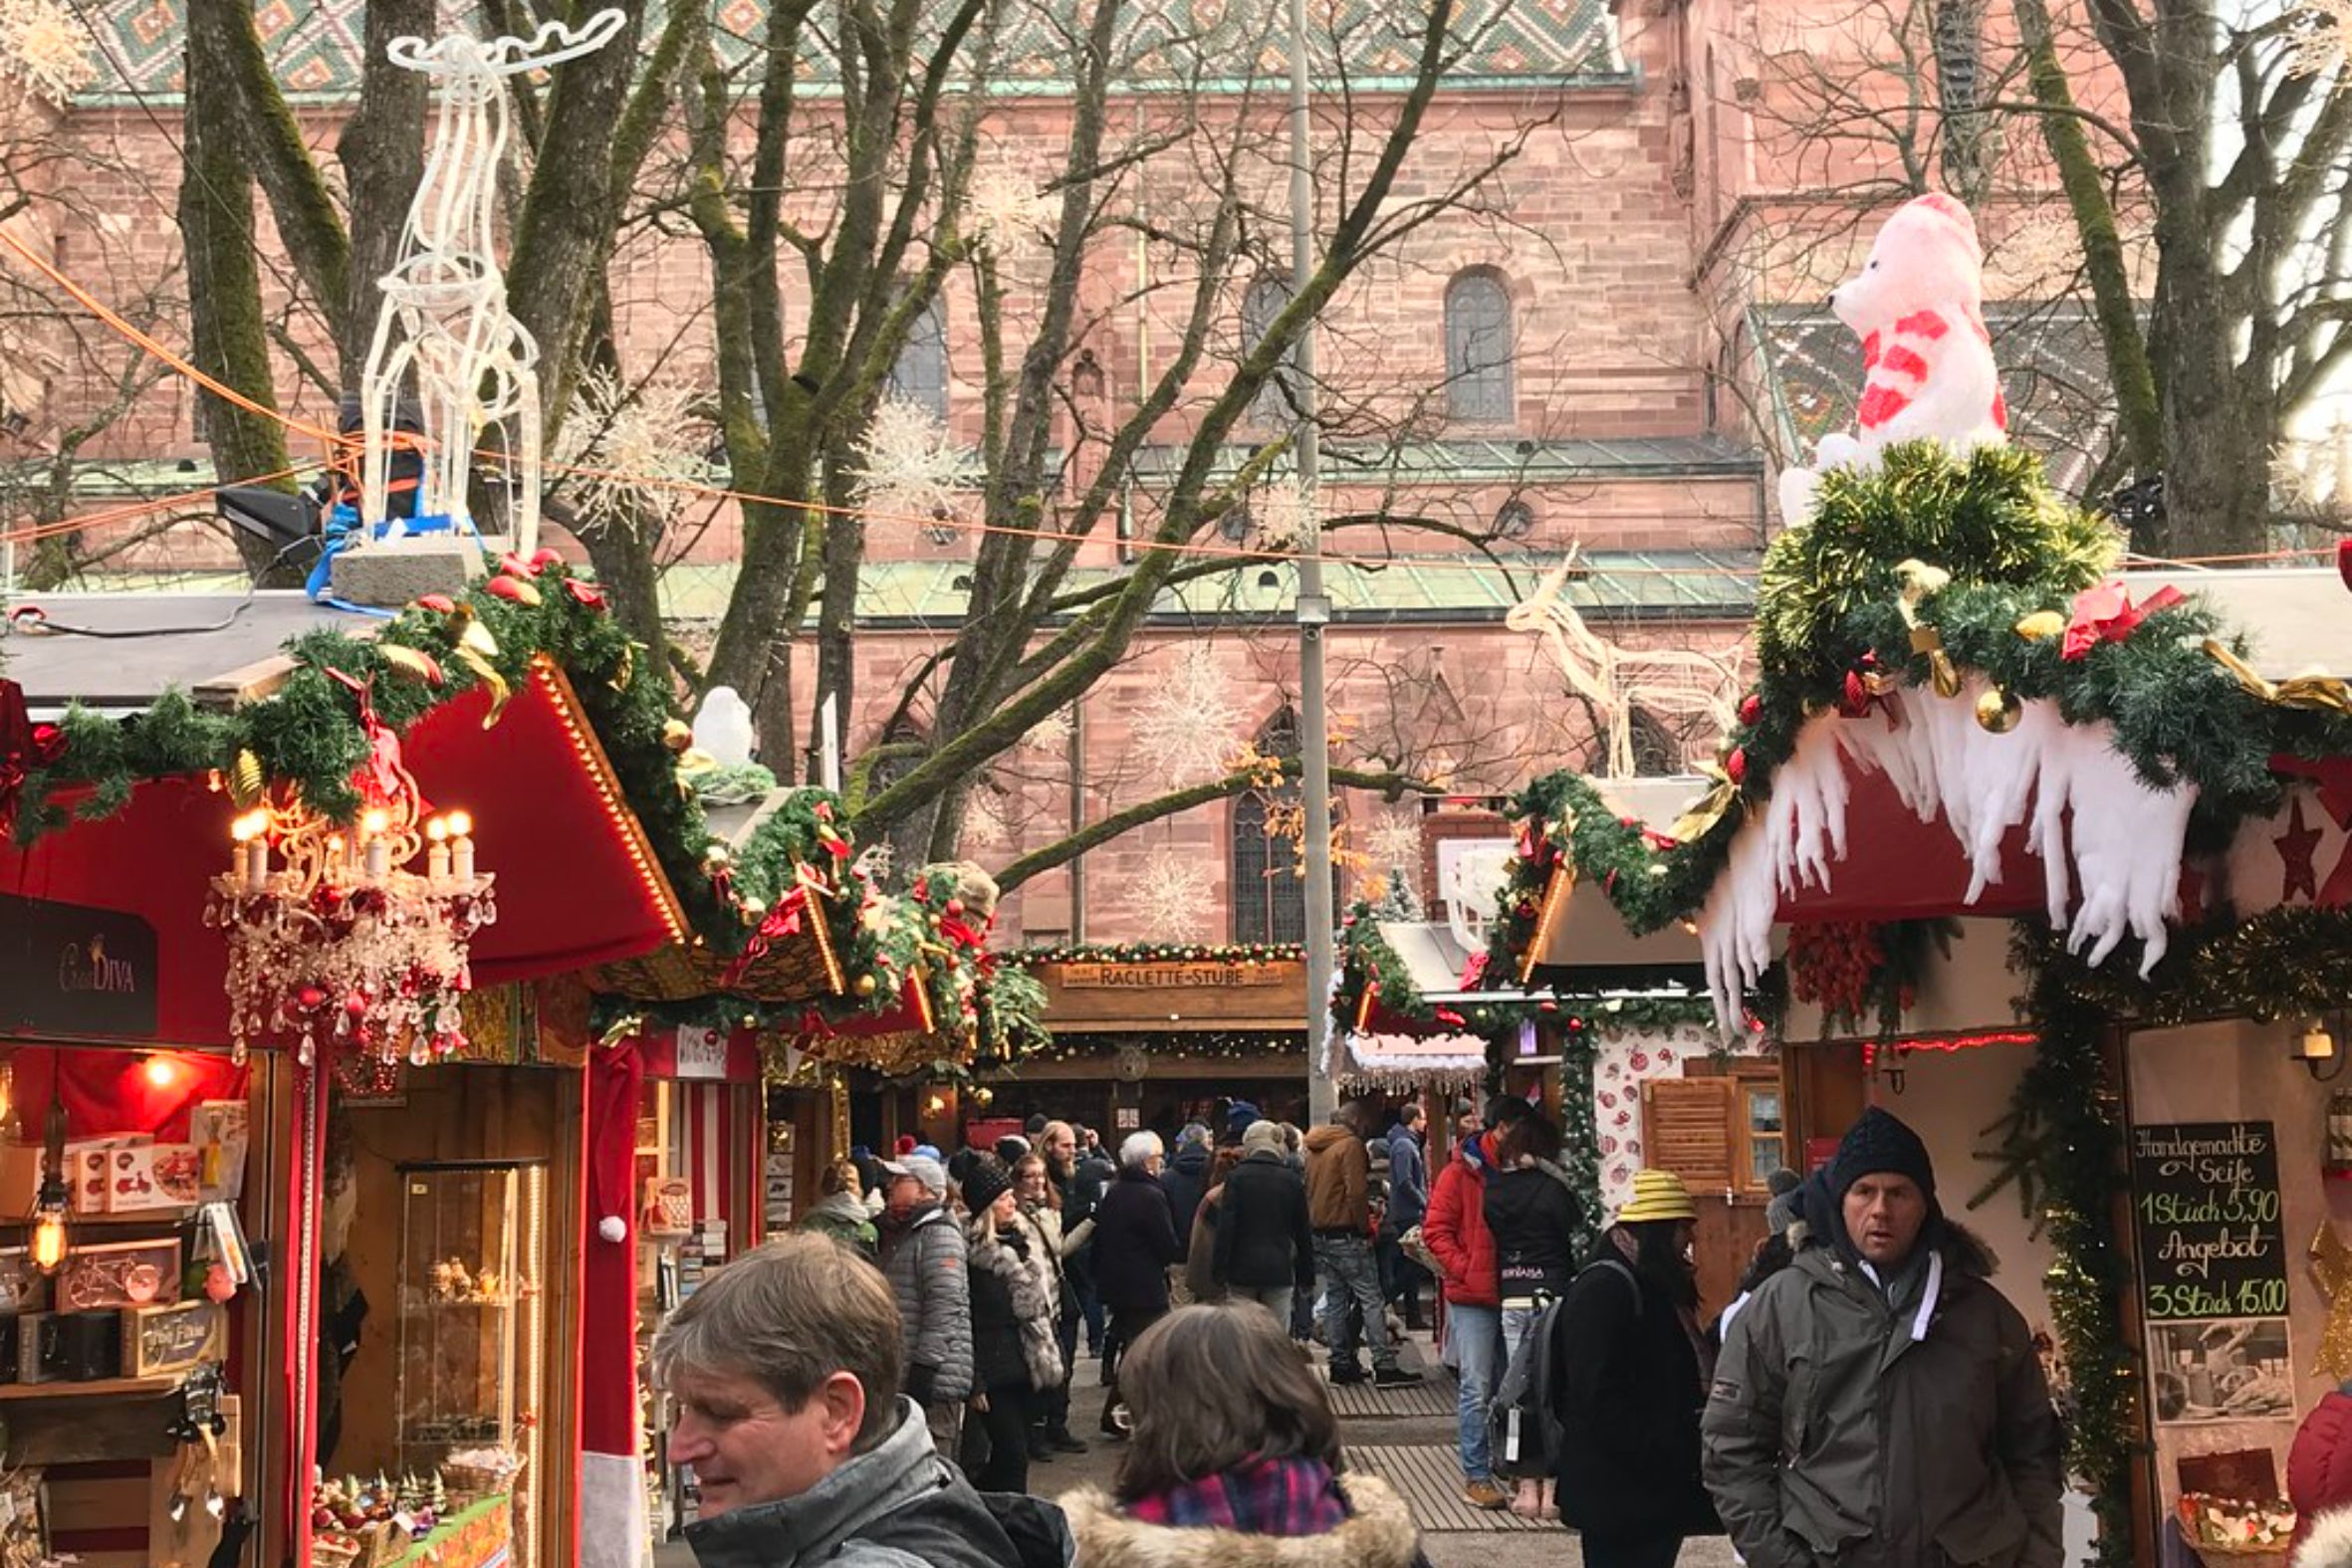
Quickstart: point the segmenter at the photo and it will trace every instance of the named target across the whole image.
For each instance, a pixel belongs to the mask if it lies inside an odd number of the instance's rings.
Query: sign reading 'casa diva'
[[[152,927],[144,920],[125,913],[30,898],[0,895],[0,1032],[52,1032],[72,1036],[147,1039],[156,1033],[157,941]]]
[[[1062,966],[1058,977],[1061,986],[1068,989],[1129,990],[1219,990],[1277,986],[1295,979],[1294,971],[1267,965],[1254,966],[1219,963],[1165,963],[1121,964],[1081,963]]]

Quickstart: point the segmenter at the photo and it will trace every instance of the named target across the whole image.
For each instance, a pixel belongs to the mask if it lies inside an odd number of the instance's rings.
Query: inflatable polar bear
[[[1982,310],[1982,252],[1968,208],[1948,195],[1930,194],[1909,201],[1885,221],[1862,272],[1836,289],[1830,298],[1834,315],[1863,340],[1865,376],[1854,436],[1836,432],[1821,439],[1811,468],[1789,468],[1779,478],[1782,521],[1791,528],[1809,521],[1820,476],[1833,468],[1873,468],[1882,449],[1897,442],[1938,438],[1958,452],[2005,442],[2006,414]]]

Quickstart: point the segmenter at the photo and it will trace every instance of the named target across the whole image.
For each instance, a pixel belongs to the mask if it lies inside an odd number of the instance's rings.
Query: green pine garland
[[[1118,944],[1056,944],[1032,945],[1007,951],[1002,956],[1007,964],[1028,967],[1046,964],[1157,964],[1191,962],[1238,963],[1303,962],[1305,951],[1301,944],[1195,944],[1142,942]]]
[[[296,666],[271,696],[222,714],[199,711],[182,692],[165,692],[144,712],[119,719],[74,706],[62,721],[68,748],[58,765],[27,776],[17,836],[28,843],[75,817],[94,819],[123,808],[139,781],[232,772],[240,754],[250,753],[268,782],[293,788],[314,812],[348,823],[361,806],[352,778],[369,749],[356,698],[330,670],[364,684],[377,720],[403,734],[432,710],[472,693],[486,678],[460,651],[469,616],[489,631],[497,650],[480,657],[509,693],[522,693],[539,656],[563,669],[692,928],[719,954],[739,953],[754,927],[743,906],[770,907],[811,873],[830,892],[811,899],[853,975],[877,975],[872,991],[817,1004],[828,1018],[879,1012],[899,1005],[901,982],[955,894],[948,886],[877,923],[864,920],[865,888],[852,879],[839,799],[827,791],[804,787],[785,797],[733,854],[726,893],[704,866],[713,835],[664,733],[673,719],[668,679],[604,607],[602,594],[589,577],[556,561],[527,576],[526,603],[476,584],[441,608],[412,604],[369,640],[327,628],[296,637],[285,650]],[[972,961],[956,950],[923,966],[935,1014],[952,1027],[972,990],[984,1048],[1017,1050],[1043,1032],[1043,1005],[1019,984],[992,1004]],[[798,1028],[808,1011],[718,996],[675,1007],[620,1002],[611,1008],[679,1023]],[[439,668],[438,683],[419,678],[386,650],[422,653]]]
[[[2027,638],[2016,628],[2029,615],[2070,612],[2074,597],[2110,568],[2120,543],[2111,527],[2050,491],[2037,458],[2016,448],[1988,448],[1958,459],[1933,442],[1890,448],[1878,472],[1827,475],[1815,520],[1776,539],[1766,556],[1759,597],[1760,678],[1725,746],[1725,767],[1738,783],[1729,807],[1688,841],[1659,843],[1644,824],[1617,817],[1593,783],[1566,773],[1535,781],[1510,807],[1528,831],[1506,887],[1490,950],[1499,968],[1513,972],[1531,937],[1550,871],[1564,859],[1584,886],[1599,886],[1636,935],[1694,915],[1721,871],[1746,810],[1764,801],[1806,721],[1846,698],[1848,677],[1868,672],[1924,687],[1932,678],[1930,655],[1912,650],[1896,566],[1913,559],[1950,572],[1951,583],[1918,604],[1921,623],[1935,627],[1953,664],[2023,700],[2051,698],[2070,725],[2109,724],[2116,748],[2151,785],[2196,784],[2193,842],[2221,843],[2241,820],[2274,807],[2279,789],[2266,765],[2275,752],[2317,757],[2352,750],[2352,721],[2335,714],[2273,706],[2247,691],[2203,648],[2209,637],[2245,652],[2208,609],[2189,602],[2152,612],[2127,639],[2097,642],[2080,660],[2064,660],[2059,637]]]

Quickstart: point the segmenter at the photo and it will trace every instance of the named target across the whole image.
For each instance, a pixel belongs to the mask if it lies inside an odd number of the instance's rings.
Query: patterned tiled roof
[[[1987,306],[1987,324],[2000,369],[2011,440],[2044,456],[2052,482],[2068,494],[2079,494],[2107,449],[2116,423],[2096,324],[2077,307],[1994,302]],[[1824,310],[1764,307],[1756,313],[1755,331],[1764,354],[1771,401],[1784,442],[1808,454],[1823,434],[1852,428],[1862,375],[1861,352],[1852,333]]]
[[[1626,73],[1605,0],[1464,0],[1453,28],[1461,51],[1452,78],[1462,84],[1623,79]],[[1198,81],[1223,88],[1247,80],[1279,83],[1289,71],[1279,22],[1284,13],[1257,0],[1140,0],[1118,50],[1125,80],[1140,88]],[[261,37],[288,92],[330,100],[353,95],[361,77],[364,0],[254,0]],[[181,0],[110,0],[95,15],[108,56],[83,102],[177,96],[184,88]],[[1326,0],[1313,7],[1328,72],[1331,36],[1341,41],[1347,77],[1355,83],[1411,75],[1420,9],[1401,0]],[[1064,78],[1070,56],[1071,0],[1051,0],[1028,11],[1005,46],[997,77],[1002,90],[1052,92]],[[734,64],[750,59],[766,22],[765,0],[706,0],[713,5],[717,47]],[[828,40],[817,39],[802,65],[810,81],[827,81],[834,71]],[[659,29],[662,5],[649,6],[647,34]]]

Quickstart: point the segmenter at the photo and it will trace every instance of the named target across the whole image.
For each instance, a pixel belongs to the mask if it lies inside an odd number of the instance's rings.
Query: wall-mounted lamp
[[[2292,1059],[2299,1061],[2317,1082],[2330,1081],[2341,1074],[2344,1069],[2343,1057],[2324,1019],[2314,1015],[2302,1025],[2290,1055]]]

